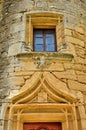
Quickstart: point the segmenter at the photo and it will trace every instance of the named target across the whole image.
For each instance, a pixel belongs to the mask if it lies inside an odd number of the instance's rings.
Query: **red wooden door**
[[[24,123],[23,128],[23,130],[62,130],[61,123]]]

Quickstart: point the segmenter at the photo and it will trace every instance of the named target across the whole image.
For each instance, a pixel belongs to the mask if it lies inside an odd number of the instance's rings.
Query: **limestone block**
[[[25,84],[24,83],[24,78],[22,77],[12,77],[8,79],[10,87],[11,86],[17,85],[17,86]]]
[[[69,43],[68,42],[68,46],[70,50],[70,52],[74,55],[72,56],[76,56],[76,52],[75,47],[73,44]]]
[[[76,81],[70,80],[68,80],[68,85],[70,89],[76,90],[84,92],[86,92],[86,84],[83,84]]]
[[[34,72],[33,70],[32,72],[26,71],[19,71],[11,73],[8,75],[13,76],[29,76],[35,73]]]
[[[21,67],[22,71],[29,71],[30,70],[30,73],[33,73],[34,69],[35,71],[37,69],[35,63],[34,62],[36,61],[31,62],[33,61],[28,61],[28,60],[25,62],[21,62]],[[32,69],[33,71],[31,72]]]
[[[68,91],[68,87],[67,89],[66,83],[62,82],[60,79],[56,78],[53,74],[50,74],[46,72],[45,71],[44,75],[47,81],[48,81],[52,84],[55,84],[57,90],[59,90],[63,91],[67,93]]]
[[[83,71],[83,65],[81,64],[73,64],[72,67],[72,69],[81,71],[82,69]]]
[[[15,85],[15,87],[12,83],[10,86],[10,89],[15,90],[20,90],[21,89],[21,85],[17,86],[19,85]],[[12,86],[11,87],[11,85],[12,85]]]
[[[4,83],[5,84],[5,80],[7,79],[8,76],[8,73],[3,73],[0,75],[0,80],[1,80],[0,82],[3,80]],[[4,79],[4,80],[3,79]],[[1,85],[1,84],[0,84]]]
[[[76,26],[76,31],[82,34],[84,34],[84,30],[83,27],[78,26],[77,28]]]
[[[19,90],[11,90],[9,95],[8,98],[12,98],[13,97],[19,93]]]
[[[10,27],[10,30],[11,34],[14,33],[21,31],[25,29],[24,24],[19,23],[21,24],[16,24],[16,21],[14,25],[13,23]]]
[[[78,75],[78,81],[86,84],[86,75]]]
[[[75,38],[68,36],[65,37],[66,42],[73,43],[77,45],[79,45],[83,47],[84,47],[84,41],[77,39],[79,38]]]
[[[84,60],[84,64],[86,65],[86,57]]]
[[[59,63],[55,61],[49,66],[50,67],[46,69],[52,70],[63,71],[64,71],[64,67],[62,63]]]
[[[7,76],[6,77],[4,73],[0,78],[0,89],[2,89],[3,87],[3,91],[5,87],[9,86],[6,84],[8,83]]]
[[[86,119],[83,121],[85,122],[84,125],[85,129],[84,127],[83,130],[86,130]]]
[[[15,33],[9,33],[9,45],[17,43],[18,43],[19,45],[20,41],[24,41],[25,39],[25,31],[23,30]]]
[[[8,50],[8,56],[14,56],[22,52],[23,51],[24,53],[24,50],[22,50],[23,48],[23,43],[16,43],[12,45],[11,45]]]
[[[84,93],[83,94],[84,101],[86,101],[86,92]],[[86,110],[86,107],[85,108]]]
[[[71,79],[76,80],[77,78],[76,79],[76,75],[74,71],[75,70],[66,70],[68,71],[58,72],[52,72],[56,75],[55,76],[61,79],[64,79],[62,78],[67,79]]]
[[[86,64],[84,64],[83,67],[83,71],[86,72]]]
[[[74,30],[72,32],[72,36],[83,41],[86,39],[84,34],[78,32]]]
[[[82,71],[76,71],[77,75],[80,75],[78,76],[82,75],[86,76],[86,73],[81,70]]]
[[[28,89],[29,88],[36,85],[36,83],[39,79],[41,74],[39,73],[41,72],[36,72],[38,73],[34,73],[31,78],[26,80],[24,85],[21,89],[20,92],[21,92]]]
[[[76,64],[84,64],[85,59],[78,56],[76,56],[74,60]]]
[[[11,73],[14,72],[14,67],[11,67],[11,66],[7,68],[6,67],[5,72]]]
[[[14,71],[15,69],[15,72],[17,72],[21,71],[21,67],[15,67]]]
[[[72,29],[65,28],[67,29],[63,30],[65,31],[65,35],[70,36],[72,35]]]
[[[31,76],[30,75],[28,76],[24,76],[24,78],[25,80],[30,79]]]
[[[27,10],[31,8],[32,8],[34,3],[32,3],[36,1],[29,0],[29,3],[28,0],[25,1],[20,1],[19,8],[19,12],[26,9]]]
[[[76,53],[79,57],[83,57],[84,59],[85,55],[85,48],[84,48],[77,46],[75,47]]]
[[[63,65],[64,65],[64,69],[67,69],[65,70],[70,69],[72,68],[72,64],[70,63],[64,62]]]

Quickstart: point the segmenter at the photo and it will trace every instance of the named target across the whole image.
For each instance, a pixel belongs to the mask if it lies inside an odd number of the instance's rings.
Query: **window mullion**
[[[46,30],[43,30],[43,34],[44,36],[43,41],[44,39],[43,43],[44,41],[44,51],[46,51]]]

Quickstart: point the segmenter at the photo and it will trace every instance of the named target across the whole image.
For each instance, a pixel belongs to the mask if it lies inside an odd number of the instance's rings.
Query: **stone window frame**
[[[55,29],[56,31],[56,48],[57,46],[56,50],[59,51],[61,49],[62,43],[63,45],[65,41],[64,40],[64,19],[63,15],[50,13],[36,13],[32,14],[26,14],[26,23],[25,38],[25,42],[27,46],[29,45],[31,49],[31,51],[35,52],[32,50],[34,50],[33,47],[33,29],[44,29],[42,28],[49,29]]]
[[[32,13],[34,14],[30,13],[32,14],[26,14],[26,18],[25,31],[25,41],[22,45],[21,51],[15,56],[20,60],[25,60],[23,61],[31,60],[35,64],[37,68],[42,68],[42,69],[46,67],[52,63],[54,61],[59,60],[63,62],[64,61],[72,61],[72,60],[74,57],[69,48],[69,44],[68,46],[66,42],[65,44],[65,27],[64,16],[59,14],[49,13]],[[48,28],[53,29],[53,27],[56,31],[56,47],[57,47],[55,52],[46,52],[48,51],[38,52],[34,51],[33,40],[33,29],[35,28],[40,28],[44,29],[42,28],[50,29]]]

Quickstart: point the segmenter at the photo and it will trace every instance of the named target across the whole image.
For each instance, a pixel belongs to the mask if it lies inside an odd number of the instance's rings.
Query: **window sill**
[[[74,57],[73,54],[70,53],[65,51],[64,53],[60,52],[62,53],[54,52],[26,52],[17,54],[16,56],[18,59],[19,60],[24,61],[28,61],[32,62],[31,61],[35,63],[33,64],[35,64],[37,68],[44,68],[48,66],[53,62],[57,62],[55,61],[60,60],[61,62],[68,61],[72,61],[73,57]]]
[[[20,60],[34,60],[38,58],[45,57],[45,60],[59,60],[66,61],[70,61],[74,58],[73,54],[72,54],[68,52],[64,52],[66,51],[62,52],[58,52],[60,53],[56,52],[25,52],[17,54],[16,57]]]

